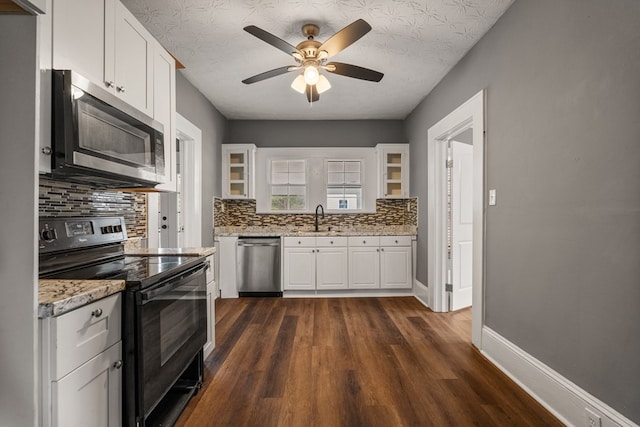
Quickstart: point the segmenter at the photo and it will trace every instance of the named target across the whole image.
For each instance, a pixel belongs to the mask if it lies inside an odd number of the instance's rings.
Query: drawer
[[[284,247],[316,247],[316,237],[284,237]]]
[[[386,247],[397,246],[411,246],[411,236],[380,236],[380,246]]]
[[[214,256],[213,254],[206,257],[206,262],[208,267],[206,271],[206,283],[208,284],[214,281],[214,277],[215,277],[214,273],[215,265],[214,260]]]
[[[121,297],[119,293],[97,301],[52,319],[51,328],[51,340],[53,347],[51,372],[53,381],[63,377],[74,369],[97,355],[117,342],[121,340]]]
[[[348,239],[348,245],[351,247],[375,247],[379,246],[380,241],[379,236],[350,236]]]
[[[348,237],[316,237],[316,247],[346,247],[348,244]]]

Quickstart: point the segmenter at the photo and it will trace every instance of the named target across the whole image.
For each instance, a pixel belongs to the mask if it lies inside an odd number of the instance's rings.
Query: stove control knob
[[[57,239],[57,233],[55,229],[50,229],[44,228],[46,229],[41,230],[41,236],[42,240],[48,241],[52,241],[56,239]]]

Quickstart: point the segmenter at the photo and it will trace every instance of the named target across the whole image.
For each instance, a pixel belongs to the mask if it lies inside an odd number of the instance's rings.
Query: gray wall
[[[0,232],[0,426],[36,426],[38,420],[37,397],[39,367],[38,363],[37,326],[37,282],[36,230],[37,206],[36,137],[35,133],[36,119],[36,17],[0,15],[0,57],[3,65],[0,69],[0,144],[2,151],[0,158],[0,217],[3,225]]]
[[[403,120],[376,120],[312,121],[229,120],[228,134],[224,143],[252,143],[260,147],[372,147],[379,143],[406,143],[407,139],[405,135]]]
[[[221,176],[219,167],[221,163],[221,145],[226,131],[227,119],[179,72],[176,72],[176,111],[199,128],[202,132],[202,233],[202,245],[207,246],[213,246],[213,197],[221,195]]]
[[[421,212],[426,212],[426,137],[428,128],[482,88],[486,88],[486,188],[497,188],[498,205],[486,211],[486,325],[635,422],[640,422],[640,173],[640,4],[637,0],[518,0],[486,35],[405,120],[411,147],[411,187],[419,198]],[[426,257],[426,215],[420,215],[418,280],[427,284]]]

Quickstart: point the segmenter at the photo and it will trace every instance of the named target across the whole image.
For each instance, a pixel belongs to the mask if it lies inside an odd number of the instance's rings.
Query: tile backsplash
[[[214,227],[243,226],[277,226],[312,227],[314,223],[314,214],[256,214],[256,200],[221,199],[214,197]],[[326,214],[326,222],[336,227],[346,227],[408,225],[417,226],[417,198],[409,198],[405,199],[377,199],[376,204],[376,213],[366,214]]]
[[[146,237],[147,230],[146,205],[146,194],[112,190],[96,189],[86,185],[52,180],[40,176],[39,189],[39,216],[45,217],[96,216],[123,216],[126,224],[128,237]]]

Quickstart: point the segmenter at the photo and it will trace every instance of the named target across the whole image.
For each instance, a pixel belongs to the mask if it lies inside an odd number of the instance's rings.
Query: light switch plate
[[[490,189],[489,192],[489,205],[491,206],[495,206],[497,203],[497,199],[496,190],[494,189]]]

